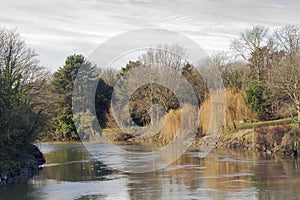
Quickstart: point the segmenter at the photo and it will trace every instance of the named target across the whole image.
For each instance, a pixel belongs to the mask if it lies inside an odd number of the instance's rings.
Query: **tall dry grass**
[[[173,140],[176,137],[187,136],[186,130],[192,130],[195,132],[194,128],[196,128],[197,119],[196,110],[194,110],[193,106],[189,105],[183,105],[181,109],[175,110],[170,110],[167,114],[165,118],[164,124],[159,134],[159,139],[162,144],[166,144]]]
[[[241,92],[239,92],[235,89],[226,89],[226,116],[224,126],[224,128],[229,129],[233,129],[240,121],[244,121],[248,122],[253,121],[257,121],[257,114],[252,112],[246,105],[244,99],[244,94]],[[202,104],[199,111],[199,127],[201,128],[201,132],[205,134],[205,133],[209,132],[210,123],[212,123],[211,120],[216,120],[212,118],[211,119],[211,114],[216,111],[212,111],[212,104],[211,99],[212,99],[212,95],[216,94],[210,94],[208,95],[207,95],[206,99]],[[213,100],[217,98],[213,95]]]

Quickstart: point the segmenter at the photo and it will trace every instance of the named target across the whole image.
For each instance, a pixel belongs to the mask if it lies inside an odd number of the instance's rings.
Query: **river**
[[[300,199],[300,161],[296,159],[275,157],[269,155],[250,152],[242,152],[223,150],[213,150],[209,155],[204,158],[199,158],[199,154],[196,149],[192,148],[176,161],[166,168],[157,171],[146,173],[125,173],[111,168],[101,161],[94,159],[82,144],[38,144],[47,161],[44,168],[36,175],[27,181],[16,183],[0,189],[0,200],[30,200],[34,199],[53,200],[66,200],[71,199],[86,200],[109,199],[210,199],[268,199],[281,200]],[[104,144],[101,144],[107,150],[108,146]],[[115,162],[121,165],[121,161],[116,160]]]

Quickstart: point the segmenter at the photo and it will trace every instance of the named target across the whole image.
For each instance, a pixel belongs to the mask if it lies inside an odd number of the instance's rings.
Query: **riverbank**
[[[298,157],[300,154],[300,133],[299,128],[290,125],[284,124],[286,125],[267,126],[250,128],[246,129],[241,129],[233,131],[229,131],[220,135],[220,137],[216,145],[216,148],[227,148],[232,149],[253,151],[260,152],[264,152],[270,154],[275,154],[286,157]]]
[[[226,148],[227,149],[242,150],[260,152],[271,154],[274,154],[286,157],[298,157],[300,154],[300,131],[297,125],[286,122],[279,122],[273,123],[258,123],[254,126],[246,125],[246,124],[237,129],[225,130],[221,133],[218,140],[216,144],[216,148],[222,149]],[[162,134],[160,134],[150,137],[146,138],[138,136],[139,137],[133,137],[128,134],[120,134],[116,131],[112,131],[106,130],[107,135],[114,144],[130,145],[134,144],[145,145],[153,144],[158,145],[165,145],[173,139],[171,138],[164,138]],[[205,134],[204,137],[196,137],[195,141],[193,142],[192,146],[196,147],[200,147],[205,139]]]
[[[295,157],[300,156],[300,131],[297,125],[291,123],[291,119],[282,119],[278,120],[261,122],[240,124],[234,129],[226,129],[221,133],[217,142],[215,145],[217,149],[225,149],[242,150],[260,152],[288,157]],[[137,134],[130,134],[131,130],[134,133],[134,127],[128,129],[125,134],[121,129],[114,128],[102,130],[104,134],[111,143],[117,145],[154,145],[163,146],[172,141],[176,134],[178,126],[172,126],[176,128],[166,130],[162,133],[148,137],[136,136]],[[194,147],[201,147],[205,139],[205,133],[200,138],[198,135],[192,145]],[[56,141],[53,143],[80,143],[80,141],[74,142],[62,142]]]
[[[265,199],[266,195],[274,199],[295,199],[295,195],[300,195],[299,184],[300,170],[299,172],[300,160],[291,158],[283,158],[262,153],[254,153],[250,151],[239,151],[223,149],[213,150],[211,154],[203,158],[199,158],[199,153],[196,149],[192,148],[168,167],[154,172],[146,173],[125,173],[117,171],[107,174],[102,174],[115,166],[125,167],[134,164],[136,159],[144,154],[137,154],[125,160],[127,155],[111,156],[115,150],[113,146],[102,144],[89,146],[95,151],[99,148],[106,149],[100,159],[108,165],[104,166],[96,164],[82,144],[39,144],[47,160],[47,166],[29,181],[18,184],[12,184],[0,189],[0,199],[17,200],[45,199],[49,200],[66,199],[141,199],[219,199],[255,199]],[[145,151],[144,147],[135,146],[130,149]],[[149,161],[157,157],[148,155]]]
[[[11,160],[1,160],[0,163],[0,186],[3,186],[7,184],[17,182],[23,180],[25,180],[31,177],[36,173],[38,172],[38,171],[45,162],[45,160],[42,154],[36,145],[32,145],[31,146],[16,158],[15,158]]]

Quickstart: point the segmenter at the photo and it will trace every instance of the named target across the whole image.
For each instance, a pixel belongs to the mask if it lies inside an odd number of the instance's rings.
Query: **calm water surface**
[[[17,183],[0,189],[0,199],[15,200],[39,199],[52,200],[66,200],[71,199],[86,200],[109,199],[226,199],[270,199],[279,200],[300,199],[300,164],[299,160],[287,158],[287,159],[268,156],[269,155],[231,151],[227,151],[215,150],[205,158],[199,158],[198,153],[196,149],[191,149],[168,167],[162,170],[150,173],[134,174],[124,173],[110,168],[104,163],[111,162],[120,165],[125,164],[122,160],[118,160],[105,155],[97,161],[90,155],[83,145],[79,144],[41,144],[39,145],[47,161],[44,168],[35,176],[26,182]],[[110,151],[110,145],[98,144],[97,148],[103,149],[106,153]],[[129,148],[141,148],[133,146]]]

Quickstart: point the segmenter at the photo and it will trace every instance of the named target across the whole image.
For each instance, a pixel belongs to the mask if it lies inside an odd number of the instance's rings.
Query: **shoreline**
[[[300,134],[298,129],[293,129],[293,126],[285,124],[280,124],[269,126],[264,125],[262,126],[249,127],[244,127],[238,128],[234,130],[228,130],[224,131],[220,134],[215,146],[216,149],[222,149],[241,150],[271,154],[279,155],[285,157],[298,157],[300,154]],[[148,138],[136,137],[132,137],[131,135],[122,133],[114,132],[110,132],[108,128],[106,136],[109,140],[111,144],[118,145],[149,145],[154,144],[159,146],[163,146],[167,144],[162,141],[163,139],[158,135]],[[80,140],[78,141],[48,141],[38,142],[38,143],[61,144],[80,144],[84,143]],[[201,147],[204,142],[205,144],[205,135],[202,137],[196,137],[191,146],[192,147]]]
[[[29,150],[16,158],[12,160],[6,160],[0,161],[0,187],[5,187],[6,185],[28,179],[34,176],[42,167],[41,167],[45,162],[43,155],[40,151],[37,146],[33,145],[31,145]]]
[[[291,126],[284,125],[280,125],[270,126],[265,126],[248,128],[244,128],[228,131],[230,130],[225,131],[219,135],[219,139],[217,141],[214,148],[219,149],[240,150],[254,152],[264,153],[278,155],[284,157],[296,157],[300,156],[300,134],[299,129],[295,129]],[[162,142],[160,137],[154,136],[155,137],[148,138],[130,137],[120,138],[116,141],[112,141],[115,145],[120,143],[124,145],[143,145],[156,144],[164,146]],[[196,137],[191,146],[192,147],[200,147],[205,144],[205,140],[206,136],[201,137]]]
[[[228,131],[220,134],[218,141],[215,145],[215,149],[225,149],[232,150],[253,152],[262,153],[284,157],[300,157],[300,138],[298,134],[293,132],[293,130],[287,131],[283,133],[284,129],[280,129],[280,126],[275,126],[273,127],[263,127],[264,132],[262,133],[260,129],[256,131],[256,127],[252,128],[245,129],[245,128],[232,131]],[[202,138],[196,140],[194,146],[199,146],[204,142],[201,142]],[[280,130],[277,132],[271,132],[275,130]]]

